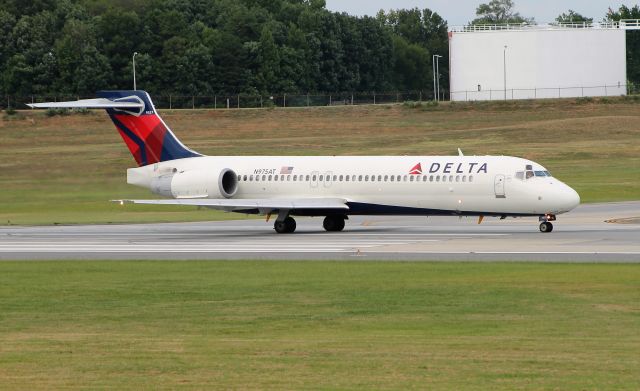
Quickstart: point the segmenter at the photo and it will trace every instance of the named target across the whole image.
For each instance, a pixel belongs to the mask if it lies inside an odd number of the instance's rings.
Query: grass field
[[[117,389],[172,389],[180,387],[203,389],[548,389],[640,389],[640,269],[635,265],[500,263],[276,262],[94,262],[0,262],[0,388],[6,390],[82,388]]]
[[[456,154],[458,146],[467,154],[499,154],[520,156],[540,162],[578,191],[584,202],[633,200],[640,199],[640,103],[633,98],[610,98],[599,100],[560,100],[458,104],[445,104],[435,107],[405,105],[324,107],[293,109],[162,111],[163,117],[185,144],[203,153],[213,155],[352,155]],[[239,216],[203,210],[111,205],[107,200],[121,198],[150,197],[149,192],[126,185],[126,168],[135,164],[106,114],[102,112],[51,117],[40,111],[24,111],[15,116],[2,115],[0,121],[1,146],[0,151],[0,224],[92,223],[209,220]]]

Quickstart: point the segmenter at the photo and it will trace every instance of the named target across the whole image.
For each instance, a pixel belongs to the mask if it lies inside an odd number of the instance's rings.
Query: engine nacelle
[[[223,169],[205,170],[193,170],[167,174],[155,178],[151,181],[150,188],[153,193],[166,197],[175,198],[231,198],[236,194],[238,185],[237,176],[235,172],[227,167]]]

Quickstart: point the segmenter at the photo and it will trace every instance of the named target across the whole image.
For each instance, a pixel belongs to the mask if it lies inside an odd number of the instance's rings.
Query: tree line
[[[52,93],[92,94],[100,88],[132,88],[132,55],[136,51],[136,72],[139,87],[158,93],[192,94],[357,91],[417,90],[431,86],[431,53],[447,54],[447,23],[433,11],[416,9],[381,12],[375,17],[358,17],[327,11],[324,0],[30,0],[0,0],[0,48],[1,92],[5,94],[43,94]],[[439,67],[447,70],[446,60]],[[445,73],[441,83],[448,83]]]
[[[132,87],[132,57],[135,52],[138,87],[157,94],[212,95],[226,93],[260,94],[269,93],[371,91],[432,91],[432,55],[440,55],[441,89],[448,88],[448,24],[440,15],[428,9],[405,9],[381,11],[374,17],[360,17],[328,11],[324,0],[29,0],[0,0],[0,95],[92,94],[98,89],[126,89]],[[513,0],[493,0],[477,8],[477,18],[470,23],[536,23],[532,18],[526,18],[515,12]],[[629,80],[640,80],[640,40],[630,35],[628,39]],[[611,19],[640,18],[640,8],[623,7],[606,15]],[[590,21],[572,10],[558,17],[558,21]]]

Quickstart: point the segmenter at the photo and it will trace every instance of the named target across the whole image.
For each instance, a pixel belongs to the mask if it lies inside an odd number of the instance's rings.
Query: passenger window
[[[282,175],[281,176],[280,180],[283,181],[284,181],[285,177],[286,176]]]
[[[469,182],[473,182],[473,177],[471,174],[469,177]]]
[[[414,180],[414,176],[410,176],[410,182],[413,182]]]
[[[266,177],[267,179],[266,175],[262,175],[262,181],[266,181]]]
[[[339,177],[339,181],[342,182],[343,180],[343,175],[340,175]]]
[[[427,182],[428,178],[428,176],[424,175],[423,176],[423,182]]]
[[[315,175],[312,176],[312,181],[315,182],[317,180],[317,176]]]
[[[320,175],[319,177],[319,181],[323,181],[323,175]]]
[[[406,174],[403,178],[403,181],[406,182],[407,180],[407,176]]]
[[[294,175],[293,177],[293,181],[297,181],[297,175]]]
[[[395,178],[396,177],[392,175],[390,178],[390,181],[393,182],[394,182]]]
[[[306,175],[306,181],[310,181],[310,176],[308,175]]]
[[[347,175],[345,178],[345,179],[348,183],[350,180],[350,176]]]
[[[287,175],[287,181],[291,181],[291,175]]]
[[[334,175],[333,177],[333,181],[337,181],[337,175]]]
[[[365,177],[365,181],[366,183],[369,179],[369,177],[367,174]]]
[[[401,176],[399,175],[396,176],[396,181],[399,182],[401,181]]]
[[[278,175],[275,175],[274,177],[274,181],[278,181]]]
[[[453,176],[451,176],[453,175],[449,176],[449,182],[453,182]]]
[[[253,181],[253,175],[250,175],[249,178],[250,181]]]
[[[439,182],[440,181],[440,177],[438,174],[436,177],[436,182]]]
[[[356,175],[352,175],[352,181],[355,182],[356,180]]]
[[[247,175],[244,175],[243,177],[243,181],[247,181]]]
[[[269,175],[268,177],[268,181],[272,181],[272,175]]]
[[[456,182],[460,182],[460,176],[458,176],[460,175],[456,176]]]
[[[379,174],[377,179],[379,183],[380,182],[382,181],[382,176],[380,175]]]
[[[432,175],[429,177],[429,181],[432,182],[434,181],[434,176]]]
[[[466,175],[463,175],[462,178],[462,182],[466,182]]]
[[[363,176],[361,175],[358,176],[358,181],[361,182],[363,180]]]
[[[385,175],[384,177],[384,181],[387,182],[388,180],[388,175]]]

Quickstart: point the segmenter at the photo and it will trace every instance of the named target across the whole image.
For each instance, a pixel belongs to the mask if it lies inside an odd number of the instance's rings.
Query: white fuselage
[[[340,198],[346,200],[350,208],[349,214],[381,214],[426,215],[439,214],[462,215],[495,215],[514,216],[556,214],[564,213],[576,207],[580,201],[578,194],[564,183],[550,176],[545,168],[534,162],[521,158],[502,156],[425,156],[417,157],[363,156],[294,157],[290,156],[259,157],[209,157],[205,156],[168,161],[128,170],[128,183],[152,189],[153,178],[189,173],[198,173],[171,192],[172,198],[223,198],[218,189],[217,175],[223,170],[230,169],[237,175],[237,189],[231,198],[236,199],[325,198]]]

